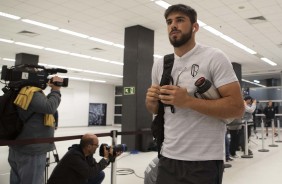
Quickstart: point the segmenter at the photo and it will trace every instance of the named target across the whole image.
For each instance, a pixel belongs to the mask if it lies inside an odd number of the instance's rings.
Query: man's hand
[[[160,88],[160,93],[159,97],[162,103],[170,105],[173,105],[179,107],[185,107],[185,103],[188,101],[186,101],[189,97],[188,93],[186,88],[182,88],[177,86],[171,85],[165,85]]]
[[[146,95],[146,106],[149,112],[156,114],[158,110],[158,100],[161,100],[159,99],[160,91],[160,86],[158,85],[153,85],[149,88],[148,89]]]
[[[63,79],[57,76],[54,76],[52,79],[52,84],[50,79],[48,82],[48,85],[53,89],[51,90],[60,91],[61,86],[58,86],[54,85],[54,82],[63,82]]]
[[[106,146],[104,146],[103,150],[104,148],[104,158],[109,160],[110,162],[114,162],[116,157],[120,156],[122,153],[123,152],[115,152],[114,154],[113,149],[113,148],[111,145],[110,150],[106,149]]]
[[[156,85],[153,85],[149,88],[148,89],[146,95],[146,102],[152,103],[156,103],[159,99],[160,91],[160,86]]]

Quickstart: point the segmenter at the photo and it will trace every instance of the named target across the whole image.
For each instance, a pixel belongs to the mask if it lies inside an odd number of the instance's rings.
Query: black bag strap
[[[164,61],[162,78],[161,79],[160,86],[167,85],[169,85],[172,81],[173,83],[173,79],[171,76],[171,72],[173,67],[174,59],[174,54],[169,54],[164,56]],[[158,133],[158,137],[155,138],[157,145],[158,155],[159,159],[161,156],[160,152],[164,138],[164,117],[163,119],[164,113],[164,104],[160,101],[157,102],[159,103],[158,110],[158,115],[156,116],[159,116],[161,120],[161,122],[156,122],[158,131],[161,131],[161,133]],[[171,110],[174,114],[174,106],[171,106]]]
[[[163,72],[160,84],[160,86],[167,85],[168,85],[172,82],[173,84],[173,79],[171,75],[172,67],[173,69],[174,59],[174,54],[167,54],[169,55],[165,55],[164,57]],[[158,115],[159,114],[164,114],[164,105],[163,103],[159,101]],[[171,112],[174,113],[175,111],[175,110],[174,106],[170,105],[171,109]]]
[[[160,84],[160,86],[167,85],[169,85],[173,80],[173,78],[171,76],[171,72],[173,67],[174,61],[174,54],[167,54],[169,55],[165,55],[164,58],[163,72]]]

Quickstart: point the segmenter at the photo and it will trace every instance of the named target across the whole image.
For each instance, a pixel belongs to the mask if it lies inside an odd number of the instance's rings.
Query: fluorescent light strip
[[[63,54],[70,54],[70,52],[56,49],[50,48],[44,48],[44,50],[50,51]]]
[[[255,54],[258,52],[256,52],[251,49],[250,49],[244,45],[238,42],[234,42],[233,44],[238,47],[242,49],[251,54]]]
[[[110,63],[118,65],[122,65],[123,67],[124,64],[120,62],[116,61],[112,61],[108,62]]]
[[[113,45],[115,43],[101,39],[93,37],[89,37],[91,38],[87,38],[93,41],[99,42],[105,44],[109,45]]]
[[[79,33],[64,29],[59,29],[58,31],[68,34],[83,38],[87,38],[90,36],[83,34]]]
[[[113,46],[124,49],[125,48],[124,45],[118,44],[113,44]]]
[[[266,87],[266,86],[259,84],[258,84],[254,82],[249,81],[244,79],[242,79],[242,81],[252,84],[262,87]]]
[[[172,6],[170,4],[166,2],[161,0],[158,0],[153,2],[157,3],[156,4],[166,9],[170,6]]]
[[[198,23],[200,27],[207,26],[205,25],[208,25],[203,22],[199,20],[197,20],[197,24]]]
[[[155,54],[154,53],[153,57],[158,58],[162,58],[163,56]]]
[[[91,59],[98,61],[105,62],[107,63],[111,61],[104,59],[95,57],[91,57]]]
[[[26,23],[32,24],[38,26],[46,28],[53,30],[55,30],[60,29],[58,27],[46,24],[31,20],[27,19],[22,19],[21,21],[25,22]]]
[[[70,55],[74,56],[88,59],[92,57],[90,56],[76,53],[70,53]]]
[[[2,60],[15,62],[15,59],[7,58],[2,58]]]
[[[81,69],[79,69],[68,67],[65,69],[70,70],[77,72],[83,72],[83,70]]]
[[[15,42],[15,44],[23,46],[35,48],[39,49],[43,49],[44,47],[36,45],[26,43],[20,42]]]
[[[212,27],[208,26],[203,26],[203,28],[215,35],[218,36],[224,35],[223,34],[222,32],[221,34],[221,32],[217,30]]]
[[[268,59],[263,57],[264,58],[260,58],[260,59],[273,66],[274,66],[278,65],[274,62]]]
[[[10,18],[16,20],[18,20],[22,17],[20,17],[6,13],[2,12],[0,12],[0,16],[7,17],[5,18]]]
[[[14,43],[14,41],[0,38],[0,41],[3,42],[10,43]]]
[[[112,74],[100,72],[93,71],[87,70],[83,70],[83,72],[89,73],[102,75],[107,76],[111,76],[121,78],[123,78],[123,76],[119,75]]]

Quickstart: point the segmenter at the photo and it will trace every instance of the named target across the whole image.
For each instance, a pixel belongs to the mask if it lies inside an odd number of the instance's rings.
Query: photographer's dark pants
[[[89,181],[85,184],[101,184],[105,177],[105,175],[104,171],[102,171],[95,177],[93,177],[87,180]]]
[[[165,157],[161,157],[159,161],[158,168],[158,173],[157,180],[156,184],[222,184],[223,169],[224,170],[223,160],[198,161],[185,161],[170,159]]]

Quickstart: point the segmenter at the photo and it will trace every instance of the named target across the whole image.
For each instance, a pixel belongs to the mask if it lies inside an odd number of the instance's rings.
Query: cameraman
[[[80,144],[75,144],[70,147],[68,151],[60,161],[53,171],[48,181],[48,184],[64,184],[62,183],[71,184],[101,184],[105,176],[104,169],[108,166],[110,162],[114,162],[115,157],[120,155],[120,152],[117,152],[116,156],[113,156],[113,151],[112,147],[109,152],[104,145],[104,157],[98,163],[93,157],[93,155],[99,146],[99,142],[97,136],[93,134],[85,134],[81,139]]]
[[[18,106],[19,117],[24,121],[24,125],[22,131],[16,139],[16,140],[25,139],[30,139],[45,138],[54,137],[54,119],[53,115],[56,111],[61,101],[60,86],[55,86],[52,82],[47,84],[51,87],[51,91],[46,97],[41,88],[36,87],[32,86],[28,86],[22,87],[14,103]],[[47,152],[54,150],[54,143],[41,143],[39,144],[15,145],[9,146],[9,152],[8,161],[10,165],[11,169],[10,174],[10,184],[40,184],[44,183],[44,173],[46,162],[46,158]],[[56,76],[52,78],[54,82],[61,82],[64,80]]]

